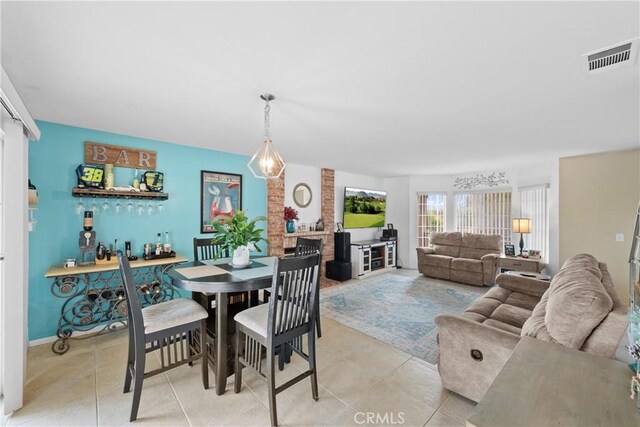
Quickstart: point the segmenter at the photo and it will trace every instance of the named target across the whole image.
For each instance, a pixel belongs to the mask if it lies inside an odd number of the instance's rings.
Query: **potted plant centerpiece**
[[[291,233],[295,232],[295,225],[294,220],[298,220],[298,211],[293,208],[285,205],[284,210],[284,220],[286,224],[286,232]]]
[[[243,211],[239,210],[232,217],[221,215],[217,216],[212,220],[212,224],[217,233],[212,240],[212,244],[220,245],[227,250],[232,256],[232,265],[235,267],[244,267],[248,266],[250,262],[249,257],[251,251],[262,252],[256,244],[264,240],[268,245],[268,240],[262,237],[263,229],[256,229],[256,223],[259,221],[266,221],[266,218],[262,216],[249,220]]]

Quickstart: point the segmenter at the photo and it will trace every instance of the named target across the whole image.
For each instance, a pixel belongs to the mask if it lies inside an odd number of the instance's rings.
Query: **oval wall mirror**
[[[310,188],[307,184],[303,183],[298,183],[295,187],[293,191],[293,197],[294,201],[298,207],[303,208],[307,207],[310,203],[312,198],[312,193]]]

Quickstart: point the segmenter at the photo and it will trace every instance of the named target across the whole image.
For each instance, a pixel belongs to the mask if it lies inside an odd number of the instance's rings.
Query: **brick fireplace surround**
[[[269,241],[269,256],[283,256],[286,248],[295,247],[295,237],[322,238],[324,242],[322,255],[321,278],[321,287],[326,287],[338,283],[324,277],[326,261],[334,260],[334,237],[335,213],[335,170],[322,168],[321,173],[321,216],[325,225],[325,232],[306,232],[286,233],[283,216],[285,193],[285,170],[278,179],[267,179],[267,237]]]

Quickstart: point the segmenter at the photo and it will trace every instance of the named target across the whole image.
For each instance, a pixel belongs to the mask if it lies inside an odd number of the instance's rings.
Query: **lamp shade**
[[[518,233],[524,233],[526,234],[531,233],[531,219],[529,218],[514,218],[513,221],[513,232]]]

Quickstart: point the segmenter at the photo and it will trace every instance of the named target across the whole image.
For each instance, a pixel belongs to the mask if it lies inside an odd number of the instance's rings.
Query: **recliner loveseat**
[[[418,266],[419,272],[426,276],[479,286],[488,286],[494,283],[497,266],[497,260],[501,252],[501,235],[489,235],[455,232],[444,232],[442,233],[433,233],[430,239],[431,247],[417,247]]]
[[[507,274],[500,274],[496,279],[498,286],[494,287],[459,315],[441,315],[437,317],[439,353],[438,368],[444,387],[476,402],[480,401],[509,358],[522,336],[527,336],[604,357],[613,357],[621,339],[627,329],[626,307],[615,292],[612,280],[605,264],[586,254],[579,254],[568,259],[551,283],[539,280]]]

